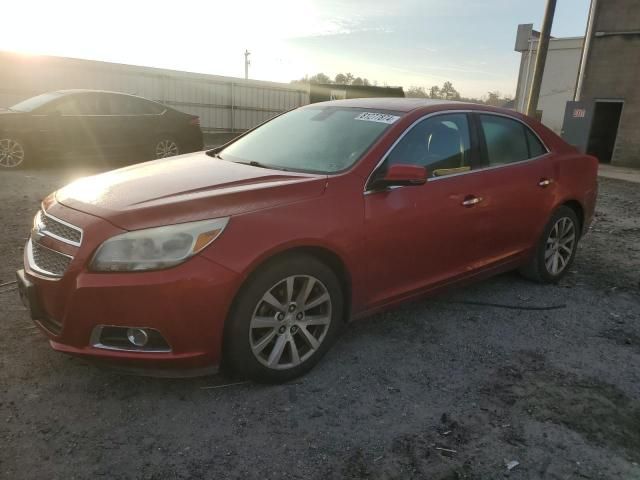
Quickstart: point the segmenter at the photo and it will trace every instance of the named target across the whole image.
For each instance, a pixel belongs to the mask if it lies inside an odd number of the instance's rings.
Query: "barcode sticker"
[[[397,121],[400,117],[394,115],[370,112],[364,112],[355,117],[356,121],[357,120],[376,122],[390,124],[392,124]]]

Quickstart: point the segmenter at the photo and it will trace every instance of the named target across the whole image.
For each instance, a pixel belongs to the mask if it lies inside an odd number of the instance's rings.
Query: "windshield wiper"
[[[238,161],[233,163],[239,163],[245,165],[247,165],[259,168],[278,170],[285,171],[289,171],[286,168],[278,166],[273,166],[267,165],[257,161],[253,161],[242,162]]]
[[[241,162],[247,164],[249,164],[248,165],[260,168],[271,168],[257,161],[252,161],[254,160],[247,162]]]
[[[220,149],[214,149],[206,152],[206,154],[212,157],[217,159],[231,161],[232,163],[236,163],[255,167],[260,168],[278,170],[284,171],[288,171],[288,169],[283,167],[277,166],[273,166],[267,165],[257,161],[252,160],[250,161],[236,161],[223,158],[219,153]]]

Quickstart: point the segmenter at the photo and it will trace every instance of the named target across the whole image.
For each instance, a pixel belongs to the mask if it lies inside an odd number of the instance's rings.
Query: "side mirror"
[[[425,184],[427,180],[427,171],[425,167],[416,165],[404,164],[396,164],[389,167],[384,176],[373,181],[369,187],[373,190],[379,190],[394,186],[416,186]]]

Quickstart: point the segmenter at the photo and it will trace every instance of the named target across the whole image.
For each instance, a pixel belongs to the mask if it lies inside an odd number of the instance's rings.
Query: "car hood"
[[[140,164],[80,179],[55,192],[55,200],[68,207],[102,218],[123,229],[132,230],[170,224],[228,216],[300,201],[323,194],[326,183],[326,175],[287,172],[245,165],[214,158],[203,152],[190,154]]]

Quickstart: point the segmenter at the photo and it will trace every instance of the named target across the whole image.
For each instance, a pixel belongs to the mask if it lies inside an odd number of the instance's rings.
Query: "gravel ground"
[[[223,386],[235,380],[219,377],[177,380],[141,378],[117,375],[54,352],[29,320],[12,287],[0,287],[0,479],[145,478],[252,478],[493,479],[508,476],[515,479],[640,479],[640,221],[640,184],[602,179],[596,219],[570,274],[559,286],[543,286],[530,283],[511,273],[351,324],[336,345],[311,373],[289,385],[267,386],[248,383]],[[78,172],[0,172],[0,215],[4,229],[0,242],[0,283],[13,280],[13,273],[21,264],[22,246],[41,198]],[[487,302],[525,307],[558,306],[547,311],[490,307],[463,302]],[[509,471],[505,463],[513,461],[519,464]]]

